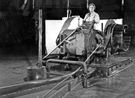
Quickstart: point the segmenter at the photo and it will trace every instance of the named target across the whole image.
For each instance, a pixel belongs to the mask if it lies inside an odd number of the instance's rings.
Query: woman
[[[84,18],[83,23],[87,26],[94,25],[96,22],[96,24],[100,22],[100,18],[98,14],[98,13],[95,12],[95,9],[96,7],[94,3],[92,3],[88,5],[88,7],[89,13],[86,14]]]
[[[98,14],[98,13],[95,12],[95,9],[96,7],[94,3],[90,3],[92,4],[89,4],[88,9],[89,9],[89,13],[86,14],[83,21],[83,25],[85,28],[90,30],[90,32],[85,34],[85,44],[86,42],[85,46],[87,55],[87,59],[89,57],[93,50],[93,47],[95,47],[97,43],[95,39],[96,35],[96,34],[95,30],[91,30],[94,28],[95,29],[94,23],[95,24],[96,24],[100,22],[100,18]],[[90,63],[90,59],[86,62],[89,64]]]

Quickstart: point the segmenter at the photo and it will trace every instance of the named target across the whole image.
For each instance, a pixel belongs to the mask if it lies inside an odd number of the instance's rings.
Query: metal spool
[[[108,43],[106,44],[110,45],[111,49],[112,54],[113,53],[118,52],[124,52],[128,50],[130,46],[131,38],[130,36],[126,36],[125,34],[125,30],[127,27],[127,25],[121,25],[117,24],[112,20],[108,20],[105,27],[104,34],[106,37],[108,41]],[[109,39],[110,37],[110,41]]]

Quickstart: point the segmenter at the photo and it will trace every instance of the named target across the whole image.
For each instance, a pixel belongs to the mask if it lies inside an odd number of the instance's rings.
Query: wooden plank
[[[38,63],[39,61],[38,67],[41,67],[42,65],[42,10],[40,8],[39,13],[39,41],[38,45],[39,43],[38,50]]]

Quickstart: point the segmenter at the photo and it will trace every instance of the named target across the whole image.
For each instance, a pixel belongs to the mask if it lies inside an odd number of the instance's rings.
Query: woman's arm
[[[95,23],[99,23],[100,22],[100,18],[98,14],[96,14],[94,20]]]
[[[84,18],[83,21],[87,21],[86,20],[88,17],[88,13],[87,13]]]

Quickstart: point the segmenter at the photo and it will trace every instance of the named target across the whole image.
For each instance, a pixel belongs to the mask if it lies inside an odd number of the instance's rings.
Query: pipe
[[[83,67],[83,73],[82,71],[83,78],[83,82],[82,83],[84,88],[87,88],[87,69],[86,60],[85,62],[79,61],[75,61],[63,60],[53,59],[49,59],[49,61],[48,59],[46,63],[50,62],[53,63],[59,63],[72,64],[79,65],[80,67],[79,68]],[[49,70],[48,65],[50,64],[46,64],[46,68],[48,68],[48,70],[46,71],[48,71],[47,75],[49,78]],[[90,57],[91,57],[91,56],[90,55]]]
[[[69,18],[70,17],[69,12],[70,14],[69,6],[69,2],[70,4],[69,0],[67,0],[67,18]]]
[[[63,83],[70,78],[69,76],[67,77],[61,81],[55,86],[46,94],[41,98],[43,98],[47,97],[55,88]]]
[[[75,64],[80,66],[81,65],[84,69],[84,73],[87,73],[87,66],[85,62],[79,61],[75,61],[63,60],[53,59],[49,59],[49,61],[48,59],[46,63],[50,63],[48,62],[53,63],[60,63],[71,64]],[[49,67],[47,65],[49,64],[46,64],[47,69]]]
[[[103,35],[103,23],[101,23],[101,31]]]
[[[61,81],[67,77],[66,75],[64,76],[58,77],[50,79],[42,80],[35,81],[22,83],[20,84],[13,85],[9,86],[1,87],[0,90],[0,95],[1,97],[0,98],[6,96],[4,97],[8,96],[8,98],[12,96],[16,97],[17,96],[28,95],[26,94],[37,92],[36,90],[37,90],[36,87],[39,88],[38,92],[39,91],[41,91],[40,88],[38,87],[43,86],[47,86],[51,84],[60,82]]]
[[[87,0],[86,2],[86,6],[88,9],[89,1],[90,0]]]

